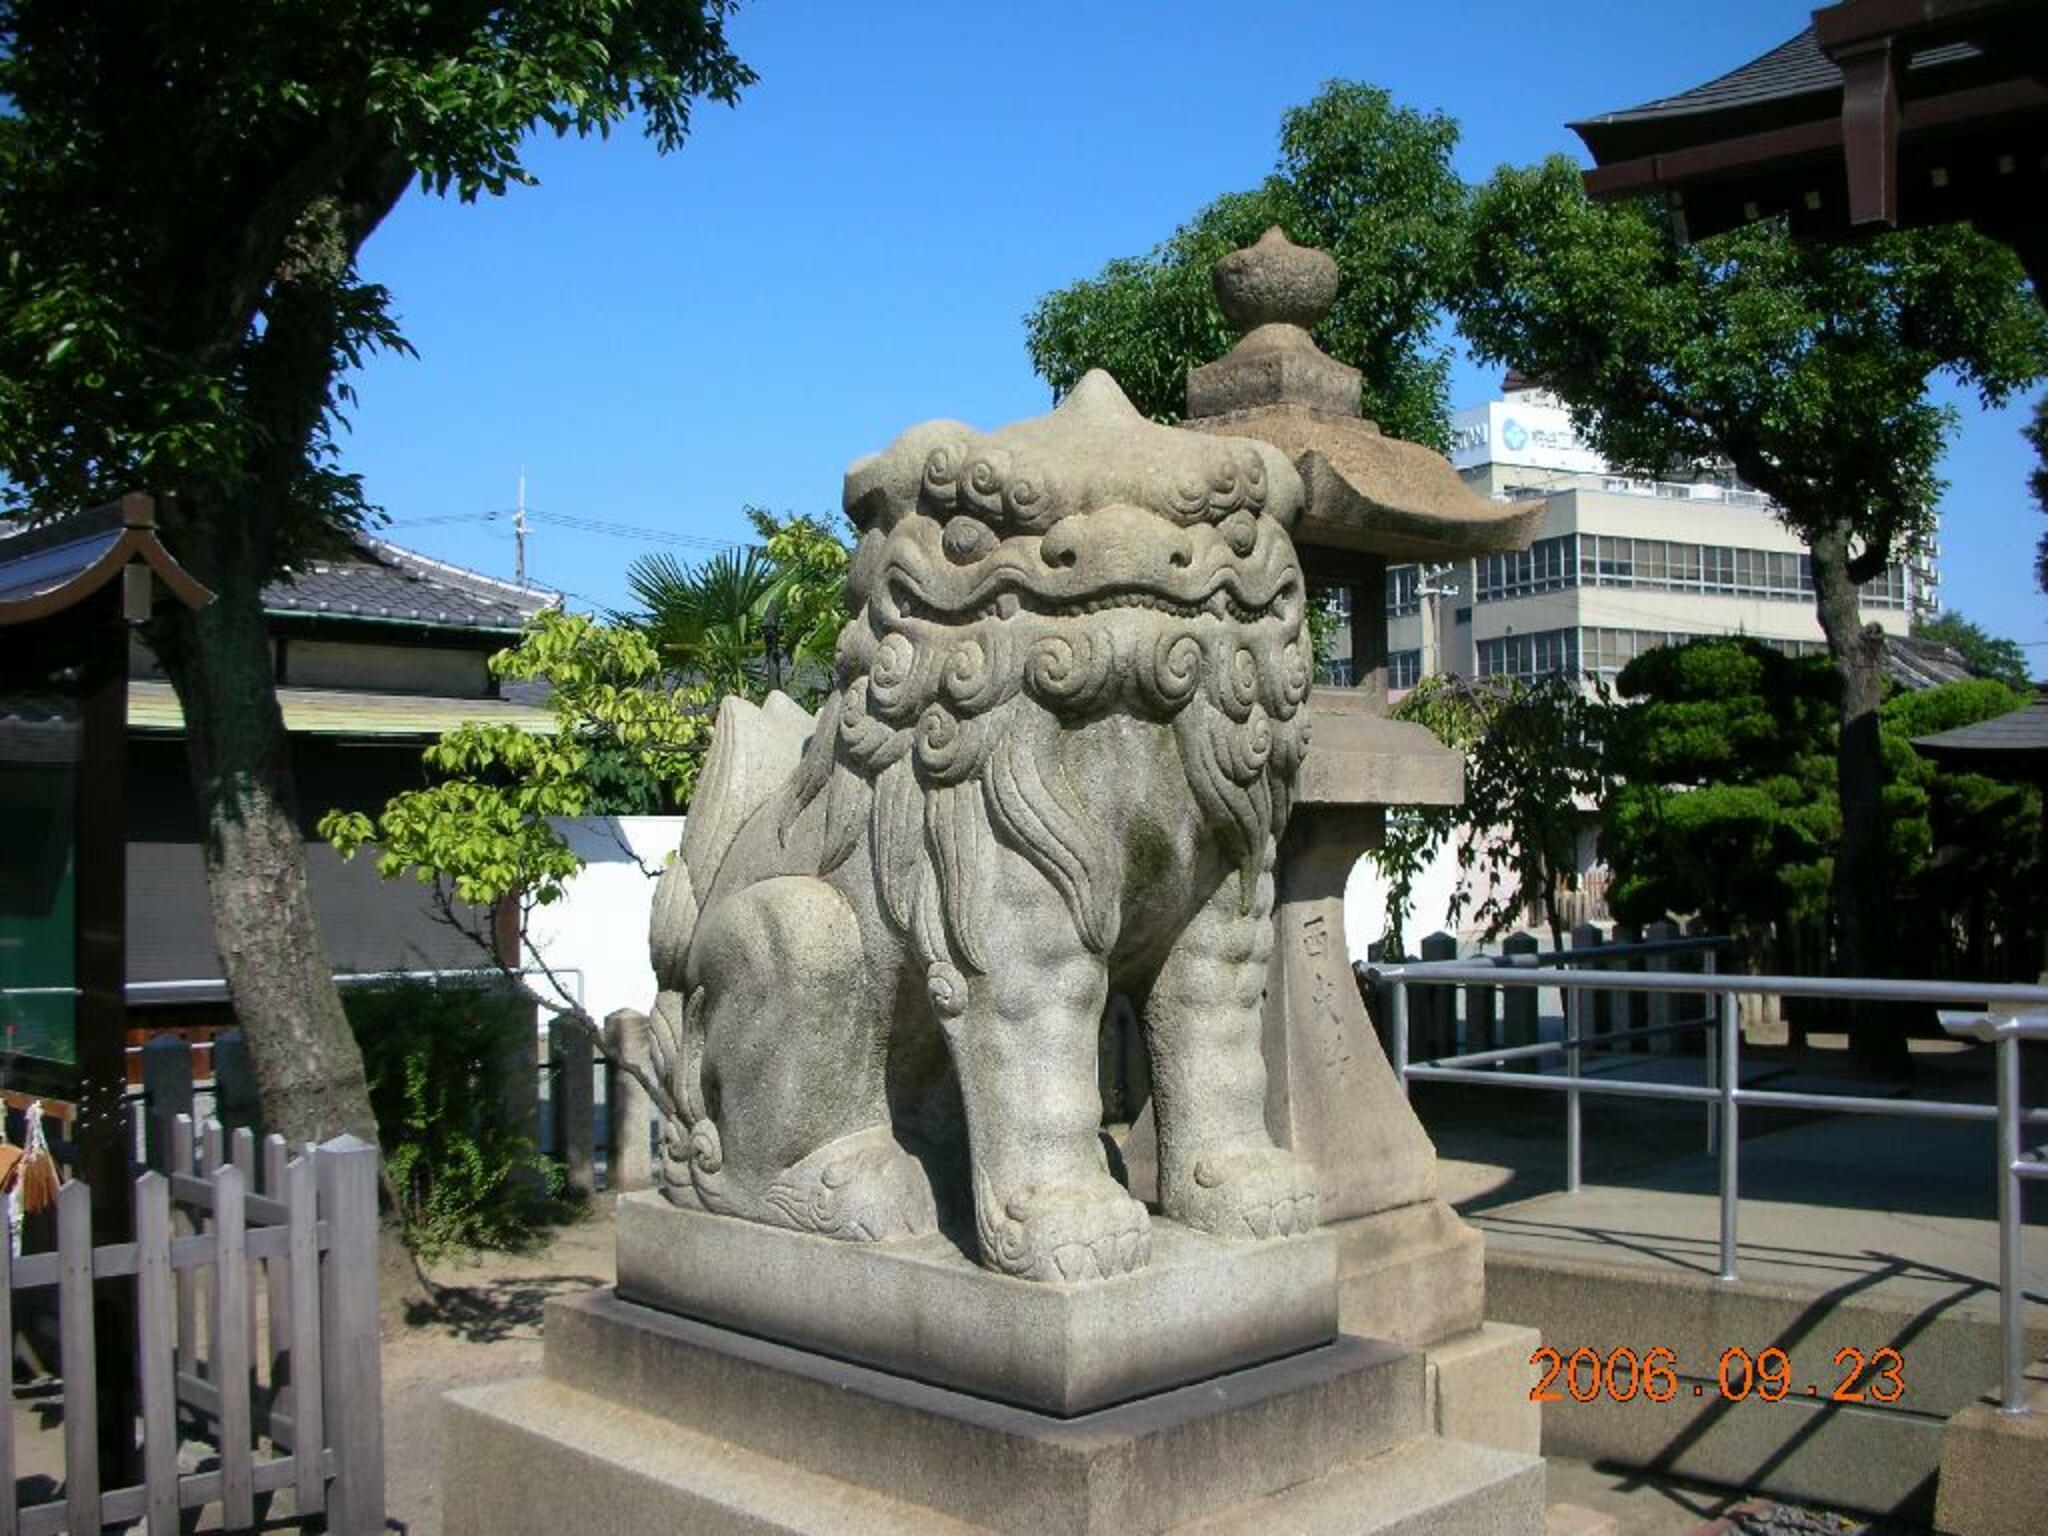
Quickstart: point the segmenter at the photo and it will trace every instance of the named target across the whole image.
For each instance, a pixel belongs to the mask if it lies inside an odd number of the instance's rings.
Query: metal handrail
[[[2022,1154],[2022,1127],[2048,1124],[2048,1109],[2026,1110],[2020,1101],[2019,1045],[2025,1040],[2048,1040],[2048,985],[1674,972],[1573,970],[1557,961],[1610,962],[1646,946],[1616,945],[1539,956],[1468,959],[1359,967],[1362,977],[1385,989],[1392,1065],[1405,1095],[1413,1079],[1564,1093],[1567,1099],[1567,1191],[1580,1188],[1580,1101],[1583,1094],[1715,1105],[1719,1166],[1719,1280],[1738,1280],[1739,1116],[1745,1106],[1997,1123],[2002,1361],[2001,1412],[2030,1412],[2025,1399],[2020,1193],[2023,1180],[2048,1177],[2048,1162]],[[1971,1004],[1992,1012],[1941,1014],[1948,1032],[1992,1043],[1997,1051],[1997,1103],[1983,1104],[1778,1091],[1742,1087],[1738,998],[1743,995],[1801,996],[1844,1000]],[[1571,1034],[1561,1041],[1462,1054],[1413,1064],[1409,1059],[1408,986],[1463,984],[1485,987],[1556,988],[1562,993],[1591,991],[1705,994],[1718,1000],[1714,1017],[1598,1036]],[[1705,1086],[1583,1076],[1578,1067],[1582,1050],[1701,1027],[1712,1035]],[[1473,1066],[1563,1053],[1567,1070],[1559,1075],[1513,1075]]]
[[[2048,1040],[2048,1014],[2000,1019],[1944,1012],[1939,1019],[1949,1034],[1993,1044],[1995,1050],[1998,1112],[1997,1151],[2002,1363],[2001,1412],[2014,1415],[2028,1412],[2024,1374],[2026,1363],[2021,1312],[2022,1181],[2031,1178],[2048,1178],[2048,1163],[2024,1156],[2019,1127],[2035,1118],[2022,1111],[2019,1047],[2025,1040]]]

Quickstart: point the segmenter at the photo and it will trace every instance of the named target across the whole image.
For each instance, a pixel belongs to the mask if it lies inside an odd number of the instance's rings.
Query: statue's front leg
[[[931,998],[951,1048],[966,1112],[975,1214],[983,1264],[1030,1280],[1075,1281],[1125,1274],[1142,1267],[1150,1256],[1149,1216],[1109,1173],[1100,1136],[1101,1105],[1097,1076],[1098,1030],[1108,984],[1103,960],[1085,949],[1061,898],[1037,871],[1007,849],[997,851],[991,879],[997,893],[986,910],[1002,915],[985,940],[987,971],[969,975],[947,963],[930,968]]]
[[[1257,878],[1250,903],[1241,900],[1240,874],[1229,875],[1184,930],[1153,983],[1145,1015],[1159,1147],[1159,1186],[1162,1211],[1191,1227],[1223,1237],[1262,1238],[1307,1232],[1315,1223],[1317,1182],[1312,1168],[1274,1144],[1264,1122],[1266,1074],[1261,1046],[1263,990],[1273,943],[1273,880],[1270,855]]]

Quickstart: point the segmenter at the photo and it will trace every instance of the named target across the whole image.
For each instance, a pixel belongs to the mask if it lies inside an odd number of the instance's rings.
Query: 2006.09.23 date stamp
[[[1623,1345],[1604,1354],[1588,1346],[1566,1354],[1547,1344],[1531,1355],[1529,1363],[1542,1371],[1529,1396],[1536,1403],[1594,1402],[1603,1396],[1618,1403],[1639,1400],[1664,1404],[1685,1396],[1704,1398],[1715,1392],[1721,1400],[1775,1402],[1796,1396],[1846,1403],[1895,1404],[1905,1392],[1903,1357],[1889,1345],[1868,1352],[1846,1345],[1832,1356],[1836,1373],[1832,1381],[1795,1383],[1792,1362],[1785,1350],[1772,1345],[1754,1353],[1738,1346],[1724,1350],[1717,1363],[1713,1389],[1703,1380],[1682,1380],[1675,1350],[1659,1346],[1642,1353]]]

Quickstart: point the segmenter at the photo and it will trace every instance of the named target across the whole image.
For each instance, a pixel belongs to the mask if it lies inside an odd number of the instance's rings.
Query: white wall
[[[555,969],[573,968],[581,972],[584,1009],[599,1022],[618,1008],[651,1009],[656,989],[648,951],[648,932],[656,875],[681,842],[683,816],[594,818],[553,823],[585,865],[560,902],[536,910],[529,925],[527,965],[542,959]]]
[[[1345,930],[1348,951],[1353,964],[1366,961],[1368,946],[1385,937],[1390,900],[1389,883],[1369,858],[1360,858],[1347,880],[1344,899]],[[1422,937],[1448,927],[1447,909],[1457,881],[1456,838],[1447,839],[1412,885],[1410,902],[1404,914],[1403,931],[1407,947],[1412,951]]]

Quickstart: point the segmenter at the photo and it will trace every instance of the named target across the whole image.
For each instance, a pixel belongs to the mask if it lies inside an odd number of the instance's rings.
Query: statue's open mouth
[[[1006,589],[964,611],[946,611],[929,604],[899,584],[891,590],[898,613],[907,619],[946,623],[968,623],[986,619],[1009,620],[1023,613],[1050,618],[1071,618],[1118,610],[1147,610],[1190,620],[1206,616],[1247,624],[1271,617],[1290,588],[1282,587],[1266,605],[1249,605],[1221,587],[1198,603],[1143,589],[1115,589],[1079,599],[1061,600],[1034,593]]]

